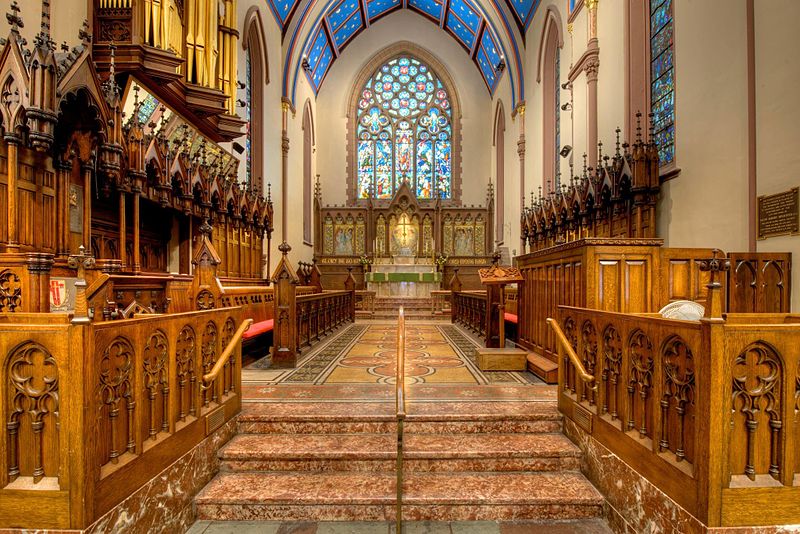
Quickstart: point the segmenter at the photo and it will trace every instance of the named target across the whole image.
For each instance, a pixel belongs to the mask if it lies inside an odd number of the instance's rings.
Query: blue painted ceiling
[[[405,7],[419,14],[446,30],[467,52],[477,65],[489,91],[493,93],[502,74],[505,61],[496,35],[471,0],[339,0],[333,2],[315,30],[315,34],[304,54],[307,62],[306,73],[315,90],[319,90],[330,67],[341,52],[355,36],[381,17],[394,11]]]

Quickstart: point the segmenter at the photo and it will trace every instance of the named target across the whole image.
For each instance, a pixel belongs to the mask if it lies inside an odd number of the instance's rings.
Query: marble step
[[[319,403],[297,402],[265,403],[245,403],[238,421],[239,432],[245,434],[260,434],[284,433],[305,434],[396,433],[395,407],[392,401],[369,403]],[[555,401],[539,402],[442,402],[410,402],[407,407],[408,415],[405,428],[408,433],[432,434],[463,433],[551,433],[560,431],[562,417],[558,412]]]
[[[368,473],[257,473],[223,472],[216,476],[195,498],[198,520],[252,520],[371,521],[393,520],[395,514],[396,478],[394,474]],[[598,517],[602,515],[603,497],[581,474],[571,473],[554,473],[408,474],[404,481],[403,515],[406,520],[486,520],[529,519],[550,520]]]
[[[405,467],[410,472],[554,471],[579,469],[580,450],[562,434],[407,434],[404,443]],[[396,450],[396,434],[241,434],[233,438],[219,453],[223,471],[319,471],[390,472],[395,470]]]

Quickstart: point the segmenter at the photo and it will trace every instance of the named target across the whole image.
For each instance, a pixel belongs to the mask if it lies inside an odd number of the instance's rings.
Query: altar
[[[376,258],[372,267],[372,272],[365,273],[365,284],[368,290],[375,291],[377,297],[392,298],[431,298],[431,291],[440,289],[442,277],[441,272],[436,272],[432,260],[405,256],[399,256],[392,258]]]

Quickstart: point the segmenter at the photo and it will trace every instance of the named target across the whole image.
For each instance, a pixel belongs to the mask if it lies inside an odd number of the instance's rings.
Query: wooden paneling
[[[83,528],[120,502],[206,437],[205,415],[222,408],[226,421],[240,409],[240,354],[238,348],[206,392],[199,387],[208,362],[221,354],[241,320],[241,308],[223,309],[95,323],[84,326],[71,325],[66,315],[13,313],[0,315],[0,416],[4,424],[0,437],[0,525],[43,528]]]
[[[624,314],[582,308],[560,307],[558,322],[586,370],[595,377],[596,393],[584,383],[560,346],[559,407],[566,416],[584,422],[577,412],[589,413],[590,423],[581,427],[707,526],[742,526],[800,522],[797,485],[800,468],[800,426],[796,414],[800,388],[800,324],[794,315],[728,314],[723,318],[694,322],[670,320],[648,315]]]
[[[791,253],[733,253],[729,255],[731,262],[731,269],[729,276],[731,289],[728,296],[728,311],[742,313],[786,313],[790,311],[791,299]]]

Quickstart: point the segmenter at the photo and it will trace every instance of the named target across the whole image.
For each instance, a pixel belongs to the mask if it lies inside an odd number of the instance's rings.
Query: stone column
[[[288,115],[291,108],[291,103],[284,100],[282,103],[282,169],[281,182],[282,186],[281,197],[282,204],[281,209],[281,220],[282,226],[281,230],[282,242],[286,243],[288,240],[287,232],[288,220],[288,158],[289,148],[288,125]]]

